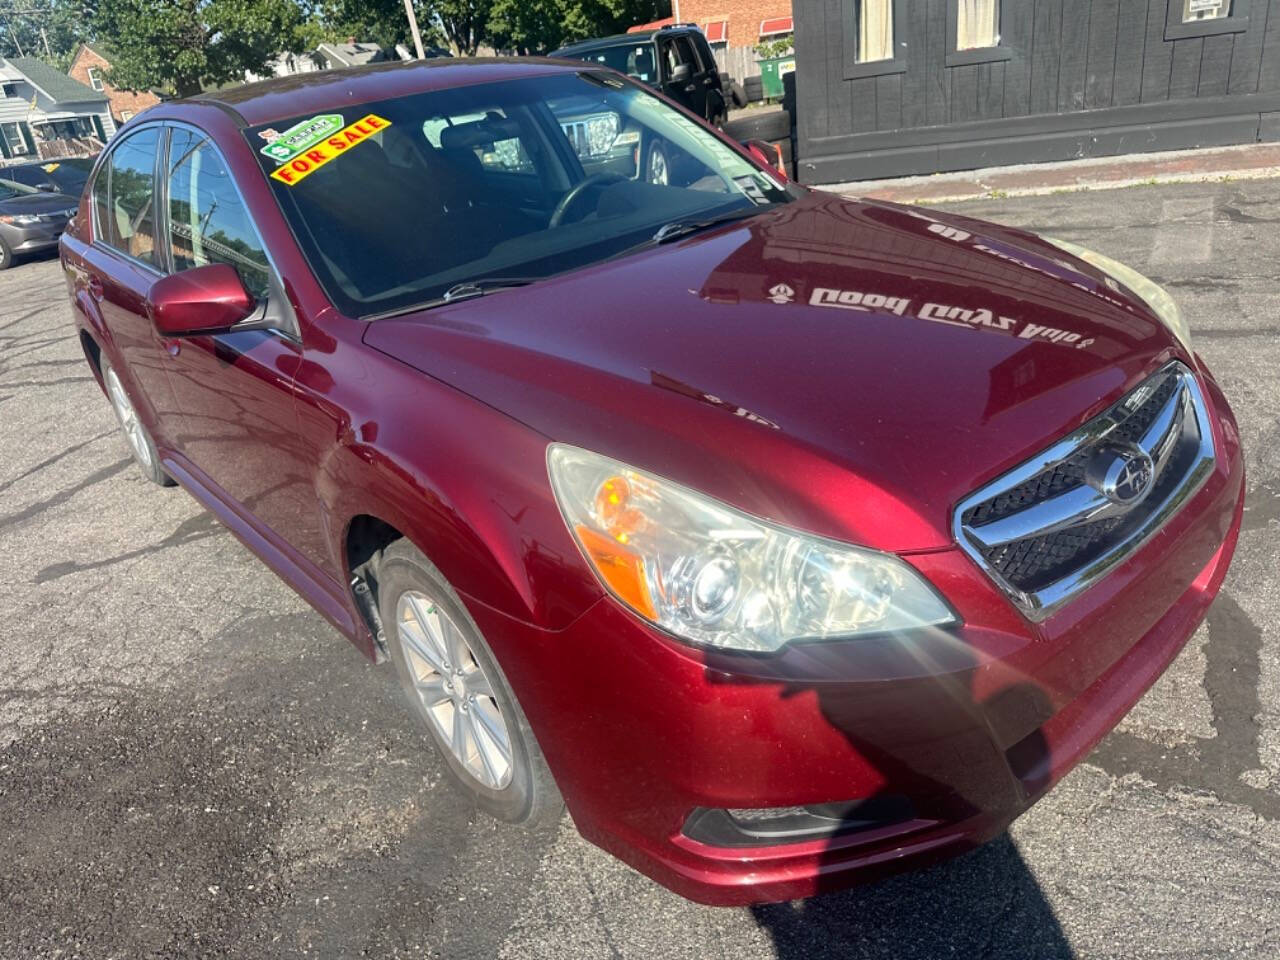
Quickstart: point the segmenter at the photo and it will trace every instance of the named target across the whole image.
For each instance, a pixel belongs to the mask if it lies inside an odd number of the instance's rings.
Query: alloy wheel
[[[108,394],[117,418],[135,456],[145,469],[150,470],[152,466],[152,458],[149,444],[142,425],[132,404],[123,388],[116,372],[113,368],[108,368],[105,376]]]
[[[466,772],[487,789],[500,790],[509,785],[512,775],[512,746],[507,724],[495,696],[491,683],[459,628],[441,607],[424,594],[406,590],[397,603],[397,631],[412,678],[414,691],[440,738]]]
[[[667,185],[669,180],[667,161],[665,153],[661,148],[656,147],[651,150],[649,157],[647,177],[649,183],[659,185]]]

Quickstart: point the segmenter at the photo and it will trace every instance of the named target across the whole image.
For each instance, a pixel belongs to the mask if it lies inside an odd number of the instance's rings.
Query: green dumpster
[[[782,76],[795,71],[795,55],[763,59],[758,62],[761,70],[762,90],[764,97],[771,99],[777,99],[782,97],[784,92]]]

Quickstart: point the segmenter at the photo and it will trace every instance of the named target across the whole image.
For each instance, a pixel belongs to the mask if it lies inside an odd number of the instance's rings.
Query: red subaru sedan
[[[957,853],[995,836],[1079,761],[1161,674],[1204,616],[1228,568],[1240,523],[1244,471],[1234,418],[1168,294],[1130,268],[1078,246],[969,219],[803,189],[652,91],[584,64],[524,60],[399,64],[282,79],[158,106],[124,128],[101,157],[60,250],[81,341],[143,472],[158,484],[180,483],[372,660],[391,659],[408,700],[456,780],[494,817],[537,824],[567,808],[582,834],[683,896],[718,905],[794,898]]]

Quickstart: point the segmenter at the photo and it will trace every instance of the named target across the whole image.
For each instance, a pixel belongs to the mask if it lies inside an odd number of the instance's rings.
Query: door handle
[[[92,298],[96,301],[101,301],[104,296],[104,288],[101,279],[95,275],[91,275],[87,283],[87,288]]]
[[[696,89],[696,84],[690,83],[684,88],[685,92],[694,92]]]

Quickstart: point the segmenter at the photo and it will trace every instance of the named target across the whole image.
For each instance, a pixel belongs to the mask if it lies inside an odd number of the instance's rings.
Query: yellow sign
[[[289,186],[294,185],[345,151],[360,143],[381,130],[391,125],[390,121],[373,114],[369,114],[339,131],[325,140],[316,144],[272,172],[272,177]]]

